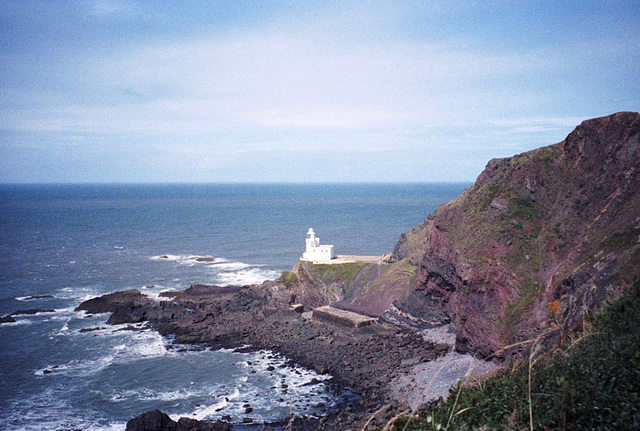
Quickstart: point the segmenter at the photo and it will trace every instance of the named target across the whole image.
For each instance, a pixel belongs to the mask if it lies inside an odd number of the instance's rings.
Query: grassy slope
[[[625,296],[607,306],[603,312],[584,323],[582,331],[576,332],[573,338],[565,340],[555,351],[522,364],[512,370],[504,371],[473,386],[455,388],[446,402],[436,406],[416,419],[399,423],[395,429],[421,430],[522,429],[640,429],[640,279]]]

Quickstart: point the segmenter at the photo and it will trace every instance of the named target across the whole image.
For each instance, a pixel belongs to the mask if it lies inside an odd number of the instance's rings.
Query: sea
[[[184,289],[192,284],[241,285],[261,283],[291,269],[303,252],[306,231],[312,226],[323,244],[333,244],[337,254],[380,255],[391,252],[400,235],[423,221],[439,205],[455,198],[470,184],[124,184],[0,185],[0,317],[18,310],[39,309],[48,311],[15,316],[16,322],[0,324],[0,430],[124,430],[128,419],[157,408],[169,414],[175,420],[182,416],[212,420],[224,418],[243,430],[256,429],[257,424],[279,422],[293,416],[321,415],[339,400],[331,390],[330,376],[287,364],[286,359],[271,351],[240,352],[173,345],[172,340],[140,325],[134,331],[127,325],[106,325],[107,314],[89,315],[73,310],[80,302],[106,293],[134,288],[157,299],[160,291]]]

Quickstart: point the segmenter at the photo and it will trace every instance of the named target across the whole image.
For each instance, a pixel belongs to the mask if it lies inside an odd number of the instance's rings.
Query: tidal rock
[[[215,262],[216,260],[215,258],[211,257],[199,257],[195,259],[198,262]]]
[[[232,431],[232,426],[228,423],[221,420],[214,422],[205,422],[183,417],[178,420],[177,425],[176,431]]]
[[[15,323],[16,321],[12,316],[8,315],[6,316],[0,317],[0,324],[5,323]]]
[[[26,315],[32,315],[42,313],[51,313],[56,311],[52,309],[27,309],[25,310],[16,310],[9,314],[9,316]]]
[[[176,431],[177,425],[166,413],[164,413],[159,410],[154,410],[142,414],[128,421],[126,427],[126,431]]]
[[[76,307],[74,311],[85,311],[89,314],[93,314],[110,312],[114,312],[120,307],[125,304],[139,305],[146,304],[154,301],[134,288],[133,290],[120,291],[93,298],[83,302]]]
[[[22,298],[22,300],[27,301],[39,299],[45,299],[54,298],[54,296],[52,295],[32,295]]]
[[[158,410],[148,412],[144,413],[128,421],[125,431],[232,431],[231,425],[223,421],[209,422],[201,421],[189,418],[180,418],[177,423],[171,419],[168,415]]]

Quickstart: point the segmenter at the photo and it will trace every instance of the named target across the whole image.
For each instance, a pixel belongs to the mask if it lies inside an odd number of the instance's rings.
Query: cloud
[[[124,151],[128,145],[166,156],[166,163],[181,154],[193,164],[211,166],[270,157],[276,160],[289,153],[310,159],[328,155],[324,165],[349,159],[358,173],[361,155],[390,164],[389,148],[434,161],[470,157],[478,167],[488,158],[558,141],[582,119],[607,113],[622,96],[628,105],[638,100],[636,77],[638,47],[616,33],[593,40],[539,38],[529,45],[527,37],[519,37],[520,42],[485,37],[472,26],[483,22],[469,17],[485,6],[474,2],[434,3],[341,2],[308,4],[227,22],[226,18],[201,19],[196,27],[181,26],[194,17],[172,21],[171,15],[120,0],[97,0],[83,2],[85,14],[73,35],[82,35],[87,22],[106,39],[95,46],[91,43],[60,45],[50,55],[4,51],[0,63],[0,129],[13,133],[41,137],[64,144],[72,137],[96,137]],[[160,24],[174,27],[168,34],[153,29]],[[205,10],[227,11],[224,5],[201,7]],[[637,91],[622,91],[631,81]],[[609,70],[620,74],[609,79]],[[566,35],[578,34],[567,27]],[[413,173],[418,178],[425,166]]]
[[[492,112],[498,115],[506,105],[515,103],[509,96],[485,88],[482,83],[550,67],[533,54],[493,52],[460,42],[436,44],[410,41],[378,42],[374,40],[356,47],[348,47],[324,41],[324,34],[287,35],[285,31],[276,34],[273,30],[260,29],[249,33],[242,32],[212,39],[208,35],[177,42],[137,45],[115,55],[99,55],[78,64],[74,74],[78,91],[94,94],[91,100],[61,107],[59,118],[30,109],[32,119],[27,115],[22,127],[67,130],[89,129],[108,132],[151,131],[171,131],[189,133],[205,133],[220,129],[235,130],[241,128],[347,129],[403,127],[430,124],[449,124],[461,120],[474,122]]]
[[[121,0],[85,0],[86,13],[90,16],[101,18],[114,17],[130,17],[134,15],[136,9],[131,3]]]

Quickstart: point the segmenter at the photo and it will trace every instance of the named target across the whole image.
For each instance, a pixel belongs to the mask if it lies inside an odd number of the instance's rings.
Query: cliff
[[[562,142],[508,158],[491,160],[473,185],[457,199],[441,206],[421,224],[401,237],[392,255],[396,261],[406,261],[417,267],[414,296],[422,302],[445,312],[457,328],[456,348],[461,352],[472,351],[485,357],[501,351],[506,346],[533,339],[544,333],[559,333],[576,327],[586,311],[599,308],[608,300],[618,297],[640,275],[640,113],[621,112],[610,116],[584,121]],[[398,310],[408,315],[425,313],[413,305],[414,301],[396,302]]]
[[[399,300],[406,301],[410,293],[409,286],[414,284],[416,268],[407,261],[393,265],[368,263],[350,263],[335,265],[317,264],[301,261],[294,267],[292,272],[284,275],[281,281],[288,278],[292,280],[290,294],[307,309],[328,305],[345,310],[373,317],[379,317],[392,306],[394,302]]]

